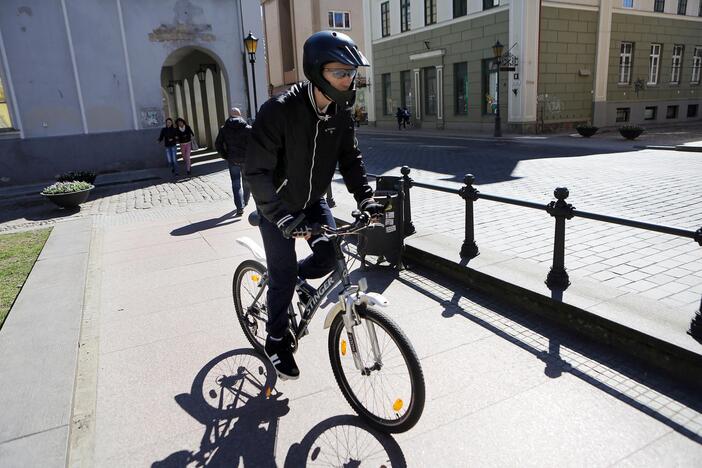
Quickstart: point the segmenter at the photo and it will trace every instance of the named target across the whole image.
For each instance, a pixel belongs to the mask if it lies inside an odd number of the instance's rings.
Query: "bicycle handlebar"
[[[354,234],[370,226],[372,218],[369,213],[355,210],[351,213],[355,220],[350,224],[335,228],[325,225],[315,224],[311,227],[313,235],[323,234],[329,237],[336,237]],[[260,223],[260,216],[256,210],[249,215],[248,220],[252,226],[258,226]]]

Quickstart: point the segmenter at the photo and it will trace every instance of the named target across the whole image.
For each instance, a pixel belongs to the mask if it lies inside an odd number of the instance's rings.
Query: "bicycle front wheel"
[[[353,341],[356,345],[361,362],[361,369],[357,367],[351,348],[351,340],[345,330],[342,314],[337,315],[331,325],[328,344],[331,366],[337,382],[344,396],[353,409],[375,427],[384,431],[396,433],[407,431],[417,423],[422,414],[425,400],[425,386],[421,365],[411,344],[394,322],[376,309],[362,304],[356,308],[362,323],[353,328]]]
[[[234,304],[238,320],[247,339],[256,351],[263,354],[266,336],[266,325],[268,317],[266,298],[267,289],[263,282],[266,270],[265,266],[255,260],[246,260],[239,265],[234,274],[232,287]]]

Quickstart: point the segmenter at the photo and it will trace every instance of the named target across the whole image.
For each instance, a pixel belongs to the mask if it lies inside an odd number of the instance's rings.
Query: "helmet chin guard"
[[[305,77],[326,96],[336,103],[340,108],[351,109],[355,103],[356,93],[355,78],[347,90],[340,91],[333,86],[323,77],[322,70],[325,64],[332,62],[337,62],[355,67],[366,66],[370,65],[351,38],[345,34],[334,31],[321,31],[310,36],[305,43],[303,49],[303,68]]]

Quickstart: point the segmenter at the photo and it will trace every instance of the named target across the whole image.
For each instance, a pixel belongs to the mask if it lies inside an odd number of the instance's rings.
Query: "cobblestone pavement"
[[[496,142],[490,140],[421,134],[361,131],[358,136],[369,173],[398,175],[401,165],[411,166],[414,180],[459,188],[466,172],[475,173],[477,186],[481,192],[534,201],[545,204],[554,199],[552,191],[560,185],[570,189],[570,201],[577,209],[695,230],[702,226],[702,194],[698,187],[702,169],[702,153],[655,150],[633,150],[591,155],[598,148],[545,144],[532,140]],[[702,249],[693,240],[578,218],[566,222],[566,266],[569,272],[603,282],[607,285],[634,292],[686,311],[695,311],[702,295]],[[60,211],[37,197],[24,202],[0,204],[0,232],[46,225],[77,217],[95,216],[98,223],[127,223],[132,220],[169,216],[231,198],[228,171],[177,181],[156,181],[97,188],[78,213]],[[478,246],[546,265],[552,262],[554,220],[545,212],[483,200],[475,204],[476,240]],[[412,191],[413,221],[419,232],[440,232],[460,239],[464,238],[464,201],[456,196],[414,187]],[[336,198],[351,200],[344,186],[336,182],[335,193]]]
[[[79,211],[70,211],[59,209],[38,196],[9,201],[0,204],[0,232],[23,229],[30,229],[80,217],[93,216],[103,223],[116,223],[145,218],[171,215],[190,208],[194,205],[209,203],[233,198],[226,182],[221,184],[212,183],[216,175],[205,175],[173,181],[161,180],[123,184],[105,187],[96,187],[88,202],[84,203]]]
[[[602,154],[588,154],[593,149],[574,146],[542,145],[534,141],[493,142],[454,137],[371,132],[360,133],[359,141],[369,173],[399,175],[401,165],[412,167],[411,178],[460,189],[465,172],[475,174],[477,188],[482,192],[546,204],[554,199],[553,190],[563,185],[570,190],[569,202],[580,210],[694,230],[702,227],[702,192],[698,189],[702,173],[702,153],[653,150],[632,150]],[[626,291],[632,291],[687,311],[694,311],[699,305],[702,292],[702,248],[691,239],[683,238],[578,218],[566,223],[566,266],[569,272],[594,279]],[[480,199],[475,205],[475,233],[478,246],[546,265],[552,262],[554,220],[545,212]],[[459,196],[414,187],[411,194],[413,220],[418,232],[440,232],[460,239],[464,238],[464,202]],[[335,183],[335,196],[341,200],[349,196],[341,183]]]

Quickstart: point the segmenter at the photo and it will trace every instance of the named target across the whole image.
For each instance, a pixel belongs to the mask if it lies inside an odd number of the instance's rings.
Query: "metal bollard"
[[[409,177],[410,169],[408,166],[402,166],[401,171],[403,184],[402,184],[404,195],[404,208],[403,212],[404,220],[404,236],[408,236],[414,234],[416,230],[412,222],[410,196],[410,190],[413,180]]]
[[[465,174],[464,181],[465,186],[460,189],[459,194],[466,202],[465,217],[465,237],[460,254],[462,258],[472,259],[479,255],[479,250],[474,237],[474,217],[473,204],[479,197],[479,191],[472,186],[475,180],[473,174]]]
[[[702,298],[700,301],[700,305],[691,322],[688,334],[701,344],[702,344]],[[696,231],[694,239],[701,247],[702,245],[702,227]]]
[[[550,215],[556,218],[553,258],[553,264],[545,282],[549,289],[563,291],[570,285],[569,277],[564,266],[565,246],[565,220],[573,218],[575,208],[571,205],[565,202],[569,195],[568,189],[564,187],[559,187],[553,192],[558,201],[552,201],[547,205],[546,210]]]

